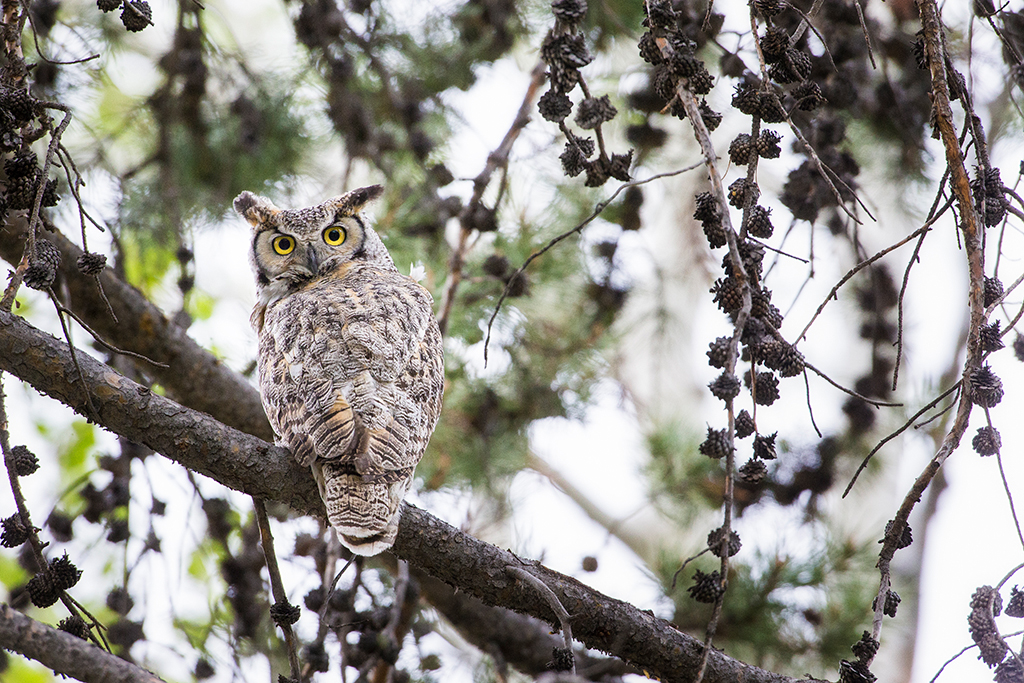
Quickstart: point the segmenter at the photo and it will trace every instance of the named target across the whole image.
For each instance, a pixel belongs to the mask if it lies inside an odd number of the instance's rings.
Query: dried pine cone
[[[24,284],[32,289],[45,290],[51,287],[56,278],[57,269],[60,263],[60,253],[57,247],[48,241],[40,238],[36,240],[34,259],[30,258],[29,265],[25,272],[24,279]]]
[[[724,535],[724,529],[720,527],[708,533],[707,540],[707,545],[711,552],[718,557],[722,557],[722,542]],[[731,557],[737,554],[741,548],[741,541],[739,536],[734,530],[730,530],[728,543],[727,546],[728,556]]]
[[[34,177],[38,174],[37,158],[34,152],[30,151],[26,151],[15,156],[4,162],[4,169],[9,178]]]
[[[781,377],[792,377],[804,372],[805,364],[802,354],[789,344],[777,341],[773,344],[766,345],[765,362],[766,366],[779,372]]]
[[[708,130],[713,131],[719,126],[723,118],[721,114],[712,110],[706,101],[702,100],[699,107],[702,120]]]
[[[751,116],[759,113],[760,105],[760,97],[756,87],[746,82],[740,82],[736,87],[735,92],[731,101],[731,105],[742,113]]]
[[[991,456],[999,453],[1001,446],[1001,438],[999,432],[993,427],[985,426],[978,429],[977,433],[972,440],[972,447],[980,456]]]
[[[705,67],[687,79],[689,83],[689,89],[697,95],[706,95],[711,91],[714,82],[713,78]]]
[[[729,348],[733,338],[724,336],[718,338],[709,345],[709,350],[706,352],[708,357],[710,366],[719,369],[724,368],[727,359]]]
[[[708,426],[706,440],[699,445],[699,452],[704,455],[713,459],[719,459],[726,456],[730,452],[730,447],[728,434],[725,429],[715,430]]]
[[[751,136],[745,133],[741,133],[732,141],[729,147],[729,155],[732,163],[739,165],[746,165],[756,155],[756,148]]]
[[[709,221],[704,223],[702,228],[711,249],[716,249],[725,246],[728,242],[728,237],[725,229],[720,220],[716,221]]]
[[[646,32],[641,37],[638,44],[639,54],[644,61],[654,66],[661,64],[665,60],[657,44],[655,39],[650,32]]]
[[[59,630],[72,634],[84,640],[88,638],[89,628],[85,621],[79,615],[72,615],[62,620],[58,625]]]
[[[771,209],[758,205],[756,205],[751,208],[748,219],[747,227],[747,231],[751,236],[763,239],[771,238],[774,228],[770,219]]]
[[[11,548],[17,547],[24,543],[28,538],[28,532],[24,526],[19,513],[15,514],[2,520],[2,534],[0,534],[0,546]]]
[[[879,645],[878,641],[871,637],[870,632],[864,631],[860,640],[851,647],[854,655],[861,661],[868,661],[872,659],[878,651]]]
[[[867,665],[861,660],[852,663],[846,660],[841,660],[839,671],[839,683],[872,683],[877,679],[868,669]]]
[[[59,590],[66,590],[72,588],[79,581],[82,572],[73,564],[65,553],[62,557],[51,560],[49,564],[49,571],[52,578],[54,587]]]
[[[995,671],[994,678],[995,683],[1019,683],[1024,680],[1024,667],[1017,657],[1008,657],[997,666]]]
[[[552,12],[557,20],[567,25],[574,26],[580,22],[586,14],[587,10],[587,5],[585,0],[554,0],[551,4]]]
[[[289,626],[297,622],[300,616],[300,607],[290,604],[287,600],[275,602],[271,607],[270,613],[274,623],[281,627]]]
[[[789,46],[789,37],[787,32],[784,28],[777,26],[772,26],[767,28],[760,42],[762,53],[765,59],[768,64],[773,64],[782,60]]]
[[[754,397],[757,404],[766,406],[770,406],[779,398],[780,394],[778,384],[778,379],[772,372],[756,372],[754,385],[752,391],[756,392]]]
[[[1013,344],[1014,355],[1018,361],[1024,362],[1024,335],[1017,334]]]
[[[678,51],[673,54],[672,58],[668,64],[670,71],[676,76],[688,78],[695,76],[702,71],[707,71],[703,61],[698,58],[691,53]]]
[[[1011,590],[1011,595],[1004,612],[1005,615],[1016,618],[1020,618],[1024,617],[1024,591],[1020,591],[1016,585]]]
[[[109,12],[115,10],[121,6],[121,0],[97,0],[97,5],[100,10],[104,12]]]
[[[742,208],[749,203],[756,202],[760,195],[760,191],[756,184],[744,177],[740,177],[729,186],[728,200],[731,205],[737,208]]]
[[[769,68],[768,74],[770,78],[778,83],[785,84],[803,81],[811,72],[811,61],[809,56],[804,52],[794,48],[788,48],[785,52],[783,58]]]
[[[791,95],[797,100],[797,106],[800,110],[807,111],[813,111],[819,107],[827,103],[827,101],[819,85],[812,81],[805,81],[796,87],[791,91]]]
[[[986,353],[990,353],[1001,349],[1005,346],[1002,341],[1000,328],[1001,322],[997,320],[988,325],[983,325],[980,330],[980,343],[982,351]]]
[[[709,192],[702,192],[695,196],[695,210],[693,217],[700,222],[721,221],[721,209],[715,197]]]
[[[35,101],[26,89],[22,88],[3,88],[0,85],[0,102],[16,121],[21,122],[29,122],[35,115]]]
[[[44,207],[52,207],[56,206],[60,198],[57,192],[58,181],[55,177],[46,181],[46,182],[41,200],[41,205]]]
[[[554,647],[552,650],[552,660],[550,664],[551,671],[571,671],[575,665],[573,652],[571,648],[559,647]]]
[[[888,590],[883,608],[883,614],[892,617],[896,616],[898,606],[902,600],[896,591]],[[877,604],[878,600],[876,596],[872,604],[872,610],[877,609]]]
[[[694,585],[687,589],[693,599],[699,602],[711,604],[715,602],[725,591],[722,583],[720,574],[717,570],[707,574],[698,569],[694,575]]]
[[[672,3],[668,0],[652,0],[644,4],[648,15],[645,25],[655,28],[674,29],[677,18]]]
[[[984,280],[984,306],[987,308],[993,305],[997,301],[1001,299],[1004,293],[1004,289],[1000,280],[996,277],[986,277]]]
[[[904,528],[897,543],[897,549],[901,549],[910,546],[913,541],[911,525],[905,523]],[[894,524],[894,520],[889,520],[886,525],[884,533],[884,536],[888,537]]]
[[[734,424],[735,432],[735,437],[742,439],[747,437],[755,432],[755,424],[753,418],[747,410],[743,408],[736,416]]]
[[[98,275],[102,272],[106,265],[106,257],[102,254],[91,252],[84,252],[78,258],[76,264],[79,271],[86,276],[93,276]]]
[[[969,380],[970,397],[973,403],[982,407],[989,408],[993,407],[999,403],[1003,396],[1003,391],[1001,379],[993,373],[991,367],[987,365],[972,372]]]
[[[1007,649],[1005,642],[1000,638],[994,619],[1001,610],[1001,599],[998,593],[990,586],[985,585],[978,588],[972,596],[970,605],[971,612],[968,618],[968,625],[972,638],[978,646],[981,654],[980,658],[991,668],[999,664],[1005,656]]]
[[[572,112],[572,103],[566,94],[553,88],[547,91],[540,99],[538,103],[538,109],[544,119],[553,122],[561,122]]]
[[[779,123],[786,120],[787,114],[778,97],[774,92],[760,92],[758,105],[756,113],[761,117],[762,121],[769,123]]]
[[[586,98],[579,103],[574,121],[583,129],[594,129],[603,123],[611,120],[617,113],[615,107],[611,104],[608,96],[605,95],[599,98]]]
[[[38,470],[38,458],[24,445],[19,445],[11,448],[11,453],[16,473],[22,477],[29,476]]]
[[[26,176],[8,178],[6,189],[6,199],[9,210],[26,210],[34,207],[35,196],[38,185],[38,172]]]
[[[763,17],[767,18],[772,17],[781,12],[784,6],[782,0],[754,0],[753,4],[755,8]]]
[[[770,435],[757,434],[754,439],[753,452],[754,457],[763,460],[774,460],[777,456],[775,441],[777,437],[777,432]]]
[[[725,313],[732,313],[738,310],[742,306],[743,300],[743,296],[742,287],[736,279],[731,277],[716,280],[710,291],[713,295],[713,299]]]
[[[779,144],[781,137],[779,134],[771,130],[763,130],[760,134],[756,142],[756,148],[758,153],[762,158],[771,159],[778,158],[781,153],[781,148]]]
[[[738,470],[739,476],[741,480],[751,485],[756,485],[762,482],[767,474],[767,467],[764,462],[755,458],[751,458],[742,466]]]
[[[739,394],[741,386],[740,380],[734,375],[723,371],[717,378],[708,385],[709,389],[714,396],[724,401],[728,401],[734,398]]]
[[[152,23],[152,10],[149,4],[146,0],[131,0],[130,2],[126,2],[120,16],[122,22],[126,29],[131,32],[140,32]]]
[[[998,225],[1005,216],[1008,205],[1005,195],[1005,189],[1001,180],[999,168],[990,168],[984,169],[978,168],[971,185],[975,200],[976,209],[981,213],[985,225],[990,226]]]
[[[46,608],[56,603],[60,596],[60,591],[55,588],[51,580],[43,573],[37,573],[26,585],[32,604],[40,608]]]

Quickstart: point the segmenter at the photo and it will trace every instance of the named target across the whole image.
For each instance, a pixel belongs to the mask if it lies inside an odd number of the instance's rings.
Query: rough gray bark
[[[137,363],[139,370],[163,386],[171,396],[182,404],[215,416],[222,423],[269,441],[273,440],[274,434],[265,416],[258,393],[247,381],[195,342],[184,329],[172,322],[139,291],[122,280],[108,267],[96,277],[84,276],[75,265],[83,251],[58,231],[52,230],[41,235],[60,250],[61,258],[55,291],[68,294],[67,305],[106,341],[122,349],[139,354],[169,366],[164,368],[141,362]],[[0,230],[0,257],[13,265],[21,259],[27,237],[27,222],[24,217],[12,217]],[[112,319],[100,293],[97,277],[118,319]]]
[[[504,568],[515,565],[531,571],[554,591],[573,618],[574,634],[588,647],[611,653],[654,677],[671,682],[692,680],[700,659],[702,642],[673,628],[669,622],[593,590],[579,582],[469,536],[420,509],[405,503],[394,555],[481,600],[553,623],[554,616],[546,600],[533,589],[509,577]],[[322,513],[322,506],[310,473],[293,462],[289,453],[149,391],[85,354],[78,354],[86,385],[99,415],[91,416],[107,429],[144,445],[231,488],[265,498],[282,501],[305,513]],[[83,414],[86,406],[83,389],[66,344],[37,329],[18,317],[0,310],[0,367]],[[741,682],[786,683],[796,679],[766,671],[715,652],[710,657],[705,678],[709,683]]]
[[[22,614],[5,604],[0,604],[0,646],[38,661],[55,672],[69,676],[86,683],[162,683],[162,679],[136,665],[123,660],[78,637],[43,624]]]

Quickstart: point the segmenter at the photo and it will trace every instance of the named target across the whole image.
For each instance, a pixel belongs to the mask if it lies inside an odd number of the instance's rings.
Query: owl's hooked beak
[[[319,274],[319,261],[316,249],[311,247],[306,249],[307,267],[313,277]]]

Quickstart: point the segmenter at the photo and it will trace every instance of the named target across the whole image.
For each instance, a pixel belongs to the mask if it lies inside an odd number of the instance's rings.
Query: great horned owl
[[[311,208],[279,210],[267,199],[245,191],[234,200],[234,208],[252,224],[251,257],[259,298],[250,319],[259,339],[258,372],[263,405],[280,442],[289,447],[300,464],[311,466],[330,520],[345,546],[359,555],[375,555],[391,547],[396,537],[400,505],[440,414],[444,378],[442,339],[432,311],[432,296],[413,279],[399,273],[381,240],[357,211],[383,192],[377,185],[354,190]]]

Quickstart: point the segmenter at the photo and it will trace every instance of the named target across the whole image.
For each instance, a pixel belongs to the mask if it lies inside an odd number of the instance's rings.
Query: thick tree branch
[[[123,281],[108,267],[97,276],[118,320],[111,318],[94,277],[84,275],[77,270],[76,263],[83,251],[55,229],[45,236],[61,253],[58,281],[69,295],[68,306],[98,334],[116,346],[168,365],[166,369],[139,362],[139,369],[167,389],[169,394],[183,404],[215,416],[220,422],[267,440],[273,440],[273,432],[265,416],[257,391],[241,376],[229,368],[189,337],[186,330],[174,324],[140,292]],[[27,223],[24,218],[12,218],[0,231],[0,257],[13,264],[20,262],[27,236]],[[63,291],[58,284],[54,291]]]
[[[76,636],[53,628],[24,615],[5,604],[0,604],[0,646],[38,661],[58,674],[63,674],[88,683],[163,683],[161,679],[138,666],[109,653]]]
[[[140,443],[180,463],[245,493],[286,502],[299,511],[316,514],[323,512],[321,501],[310,473],[293,462],[289,453],[149,391],[82,353],[78,359],[101,424],[111,431]],[[670,623],[629,604],[604,595],[571,578],[531,563],[532,573],[549,585],[578,624],[574,635],[590,648],[609,652],[664,681],[688,681],[693,679],[703,648],[700,641],[675,629]],[[394,555],[485,602],[554,622],[555,618],[543,596],[507,575],[506,567],[528,565],[515,555],[467,535],[419,508],[405,504]],[[33,387],[81,412],[85,406],[84,396],[67,345],[14,315],[0,311],[0,368],[30,383]],[[750,666],[717,652],[711,654],[704,680],[785,683],[794,679]]]
[[[263,498],[284,501],[303,513],[322,513],[322,501],[309,471],[295,463],[287,450],[225,425],[200,412],[187,408],[132,381],[84,353],[78,353],[78,359],[101,425],[114,433],[146,446],[195,471],[208,476],[233,489]],[[85,397],[67,345],[34,327],[19,317],[6,312],[0,312],[0,368],[31,384],[37,391],[49,395],[83,415],[87,415]]]

